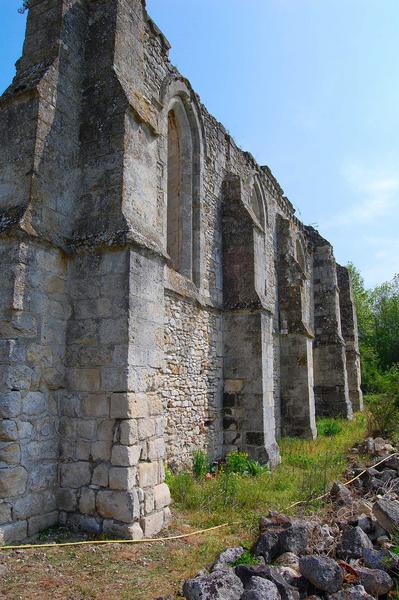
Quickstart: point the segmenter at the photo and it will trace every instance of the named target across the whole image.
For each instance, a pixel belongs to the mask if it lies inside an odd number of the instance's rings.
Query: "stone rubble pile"
[[[222,552],[209,570],[203,570],[195,577],[186,581],[183,586],[183,595],[188,600],[364,600],[397,598],[395,590],[399,589],[399,554],[394,553],[399,545],[399,455],[395,455],[375,468],[369,468],[349,487],[336,481],[331,490],[333,519],[328,519],[328,524],[315,517],[299,519],[271,512],[260,520],[259,535],[252,547],[252,554],[260,561],[256,564],[239,564],[241,555],[245,552],[243,547],[229,548]],[[365,450],[373,456],[386,456],[396,450],[386,442],[378,438],[366,440],[364,448],[358,448],[359,453]],[[355,467],[349,475],[355,476],[360,474],[362,469]]]

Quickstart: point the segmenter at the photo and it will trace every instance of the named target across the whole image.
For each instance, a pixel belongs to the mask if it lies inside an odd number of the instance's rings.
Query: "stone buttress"
[[[169,43],[146,13],[144,0],[31,0],[24,47],[14,80],[0,99],[0,267],[2,275],[0,298],[0,543],[21,540],[57,522],[92,532],[134,538],[154,535],[169,523],[170,494],[164,479],[165,463],[174,471],[191,467],[194,450],[206,451],[211,462],[238,448],[271,467],[279,463],[279,435],[315,436],[315,415],[349,416],[361,407],[360,374],[356,319],[347,271],[336,265],[330,244],[296,218],[294,209],[268,167],[258,165],[250,154],[241,150],[220,123],[208,112],[188,82],[168,60]]]

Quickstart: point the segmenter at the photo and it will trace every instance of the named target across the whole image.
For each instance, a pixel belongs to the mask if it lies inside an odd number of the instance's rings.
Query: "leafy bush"
[[[256,461],[249,458],[247,452],[238,451],[233,451],[227,454],[226,459],[226,463],[225,470],[229,473],[234,473],[244,475],[248,475],[255,476],[269,471],[268,467],[260,464]]]
[[[197,478],[201,478],[205,476],[209,471],[209,462],[208,457],[206,452],[202,450],[196,450],[193,454],[193,472]]]
[[[324,418],[318,420],[317,425],[317,431],[319,436],[328,436],[330,437],[335,436],[342,431],[342,427],[337,419],[330,418]]]
[[[366,399],[366,408],[367,430],[369,435],[385,435],[396,439],[399,435],[399,405],[398,396],[388,394],[378,394],[368,395]]]

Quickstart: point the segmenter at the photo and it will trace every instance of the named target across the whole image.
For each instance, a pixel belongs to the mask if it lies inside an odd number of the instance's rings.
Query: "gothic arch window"
[[[252,190],[250,200],[250,205],[253,212],[259,224],[264,228],[267,222],[265,210],[265,206],[263,198],[258,182],[255,180]]]
[[[296,242],[296,259],[300,266],[304,274],[305,272],[306,274],[306,263],[304,250],[302,245],[299,239],[297,239]]]
[[[167,149],[167,251],[170,257],[172,268],[199,285],[199,273],[200,247],[199,238],[200,228],[199,167],[198,163],[199,153],[197,149],[198,142],[197,138],[198,132],[193,131],[193,124],[182,97],[177,96],[169,103],[168,118]]]

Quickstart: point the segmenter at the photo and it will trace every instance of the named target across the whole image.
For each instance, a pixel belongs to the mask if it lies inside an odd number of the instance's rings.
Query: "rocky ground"
[[[218,556],[211,568],[186,581],[183,587],[183,595],[188,600],[369,600],[375,598],[399,598],[399,535],[399,454],[386,440],[369,438],[360,447],[352,449],[353,467],[347,474],[348,479],[356,478],[348,487],[336,481],[330,492],[331,507],[322,516],[294,518],[272,512],[260,520],[259,534],[249,554],[240,546],[228,548]],[[365,453],[370,456],[370,462],[374,465],[389,456],[379,466],[364,469],[356,463],[356,455]]]

